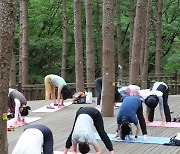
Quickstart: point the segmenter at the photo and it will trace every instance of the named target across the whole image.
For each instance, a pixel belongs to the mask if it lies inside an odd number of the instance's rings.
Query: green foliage
[[[30,83],[43,83],[44,76],[51,73],[59,75],[61,74],[62,46],[63,31],[62,14],[62,1],[58,0],[51,1],[49,0],[30,0],[29,3],[29,75]],[[180,55],[179,48],[179,25],[180,21],[179,0],[171,0],[169,1],[164,1],[163,10],[162,38],[163,58],[163,67],[165,72],[172,72],[180,67],[179,64],[179,59]],[[75,62],[74,39],[74,8],[73,1],[66,1],[68,22],[67,50],[67,70],[66,82],[75,82]],[[122,36],[123,42],[122,46],[123,52],[124,62],[128,68],[129,44],[129,37],[130,33],[129,30],[130,6],[130,1],[121,1],[121,18]],[[93,20],[94,42],[95,52],[96,66],[100,65],[99,64],[99,46],[100,44],[98,38],[99,34],[97,29],[98,25],[97,20],[97,14],[99,11],[99,15],[100,27],[102,28],[103,15],[102,17],[103,2],[104,1],[100,0],[99,10],[97,10],[97,1],[92,1]],[[19,47],[19,7],[17,13],[17,20],[14,39],[14,50],[16,57],[17,71],[18,69]],[[155,32],[151,24],[150,39],[150,44],[149,48],[150,54],[150,66],[154,67],[155,45]],[[84,56],[86,51],[85,46],[86,42],[85,41],[86,35],[84,2],[82,2],[82,28],[83,46]],[[116,11],[114,14],[114,23],[115,49],[117,49],[116,37]],[[155,10],[156,8],[155,3],[153,3],[153,15],[155,18]],[[124,70],[128,70],[125,67]],[[84,69],[86,68],[84,65]],[[84,63],[85,65],[85,58]]]

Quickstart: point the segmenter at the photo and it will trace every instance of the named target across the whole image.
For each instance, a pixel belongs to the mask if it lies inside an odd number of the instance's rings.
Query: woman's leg
[[[163,94],[163,102],[164,112],[166,120],[166,122],[171,122],[171,116],[170,109],[168,103],[168,88]]]
[[[100,105],[101,98],[102,86],[102,78],[100,77],[99,79],[98,77],[95,81],[96,90],[97,100],[97,105]]]
[[[137,113],[137,115],[139,122],[142,132],[143,135],[146,135],[147,134],[147,130],[145,121],[143,113],[143,109],[142,105],[138,108]]]
[[[51,91],[50,76],[51,75],[47,75],[44,80],[45,86],[45,95],[46,105],[48,106],[51,104],[49,102]]]

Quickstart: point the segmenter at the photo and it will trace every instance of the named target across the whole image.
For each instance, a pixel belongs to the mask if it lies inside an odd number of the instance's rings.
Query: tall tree
[[[89,86],[89,84],[94,83],[95,79],[95,70],[94,53],[94,38],[93,34],[92,19],[92,1],[90,0],[86,0],[84,1],[85,3],[86,19],[86,70],[87,76],[86,74],[87,80],[88,88]],[[90,90],[91,92],[91,89]]]
[[[15,19],[15,14],[16,16],[15,9],[15,0],[5,0],[0,2],[0,153],[4,154],[8,154],[8,150],[7,133],[7,110],[8,98],[9,78],[9,73],[11,57],[11,54],[13,50],[13,40],[14,36],[13,31],[14,33]]]
[[[82,35],[81,18],[81,0],[74,0],[74,31],[75,47],[75,64],[76,80],[76,90],[77,92],[84,91],[84,80],[83,73],[84,75],[83,70],[83,54],[82,39]]]
[[[149,33],[150,29],[150,24],[151,12],[152,4],[152,0],[146,0],[148,1],[147,4],[147,12],[146,17],[145,32],[146,33],[145,37],[146,35],[145,40],[145,47],[144,51],[143,66],[142,70],[141,83],[141,88],[143,89],[147,89],[148,72],[148,65],[149,61],[148,63],[149,55],[149,44],[150,38],[148,37],[150,37]]]
[[[121,10],[120,8],[121,4],[121,0],[116,0],[116,9],[117,25],[117,46],[118,62],[118,67],[117,71],[118,69],[117,75],[118,73],[117,82],[117,86],[120,87],[122,83],[121,84],[122,80],[122,74],[123,76],[122,72],[123,64],[122,58],[123,60],[122,54],[123,56],[122,51],[123,53],[122,48],[122,38],[121,23]]]
[[[20,42],[22,46],[21,56],[22,64],[22,85],[28,84],[28,71],[29,73],[28,64],[28,43],[29,45],[28,40],[28,4],[29,0],[20,0],[21,5],[20,5],[22,8],[22,13],[19,14],[23,16],[20,16],[22,24],[20,28],[22,29],[22,36],[21,41],[23,42]]]
[[[139,71],[140,65],[140,55],[142,40],[142,26],[144,21],[143,20],[143,15],[145,7],[146,1],[144,0],[138,0],[137,2],[136,13],[136,17],[134,25],[134,31],[133,35],[132,52],[131,63],[130,74],[130,84],[139,84],[139,75],[140,69]]]
[[[96,70],[98,77],[101,76],[102,76],[102,30],[100,20],[100,15],[101,17],[100,10],[100,4],[99,0],[97,0],[96,3],[97,4],[96,7],[96,11],[97,11],[96,15],[97,29],[97,34],[98,32],[97,37],[97,43],[98,41],[97,48],[97,56],[96,54],[97,59]]]
[[[162,19],[162,10],[163,0],[158,0],[156,1],[157,5],[157,16],[156,31],[156,48],[155,63],[155,72],[157,76],[158,78],[161,72],[162,74],[162,46],[161,35]]]
[[[135,11],[134,0],[130,0],[130,33],[129,48],[129,76],[130,74],[131,70],[130,72],[131,65],[132,51],[133,36],[134,28],[134,23]]]
[[[102,115],[105,116],[109,117],[110,116],[114,116],[114,99],[115,87],[114,89],[115,83],[115,70],[114,51],[114,24],[113,20],[114,14],[114,1],[110,0],[104,0],[103,3],[103,71],[102,94]]]
[[[10,65],[11,63],[10,67],[10,71],[9,74],[10,72],[9,77],[9,86],[13,88],[15,88],[16,84],[16,65],[14,52],[12,50],[11,61]]]
[[[19,83],[22,83],[22,41],[23,31],[22,26],[23,28],[22,21],[22,17],[21,19],[22,15],[22,7],[23,9],[22,4],[22,0],[19,1],[20,16],[20,20],[19,18],[20,22],[20,26],[19,39],[19,81],[18,79]]]
[[[62,56],[62,64],[61,71],[61,75],[64,79],[66,76],[66,58],[67,50],[66,52],[67,48],[67,36],[68,24],[66,12],[66,0],[62,0],[63,8],[63,41]]]

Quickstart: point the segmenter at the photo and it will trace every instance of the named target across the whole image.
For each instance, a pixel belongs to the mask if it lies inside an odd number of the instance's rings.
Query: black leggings
[[[171,116],[170,109],[168,103],[168,95],[169,91],[168,93],[169,90],[165,87],[167,86],[162,85],[158,85],[160,86],[156,89],[162,92],[163,94],[162,98],[163,96],[163,104],[164,112],[166,120],[166,122],[171,122]],[[150,109],[148,117],[148,120],[151,122],[153,122],[154,118],[154,113],[155,109]]]
[[[113,146],[107,134],[104,129],[104,124],[103,119],[100,112],[95,108],[91,107],[82,107],[76,112],[76,116],[74,121],[73,128],[66,142],[66,148],[68,148],[68,149],[72,146],[72,142],[71,141],[72,135],[74,128],[77,118],[80,114],[87,114],[93,119],[94,123],[94,125],[100,137],[104,143],[106,147],[109,151],[112,151],[113,150]]]
[[[96,91],[97,101],[97,105],[100,105],[101,98],[102,86],[102,77],[100,77],[96,79],[95,82]]]
[[[141,129],[143,135],[146,135],[147,134],[147,130],[145,121],[143,113],[143,109],[142,105],[138,108],[137,113],[137,115]]]

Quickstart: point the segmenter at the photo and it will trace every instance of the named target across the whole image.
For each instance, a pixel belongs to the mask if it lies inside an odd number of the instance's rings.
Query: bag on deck
[[[84,92],[78,92],[74,94],[73,97],[73,103],[76,104],[85,104],[86,102],[86,97]]]
[[[164,145],[175,146],[180,146],[180,133],[177,134],[177,135],[171,138],[169,143],[165,143]]]

